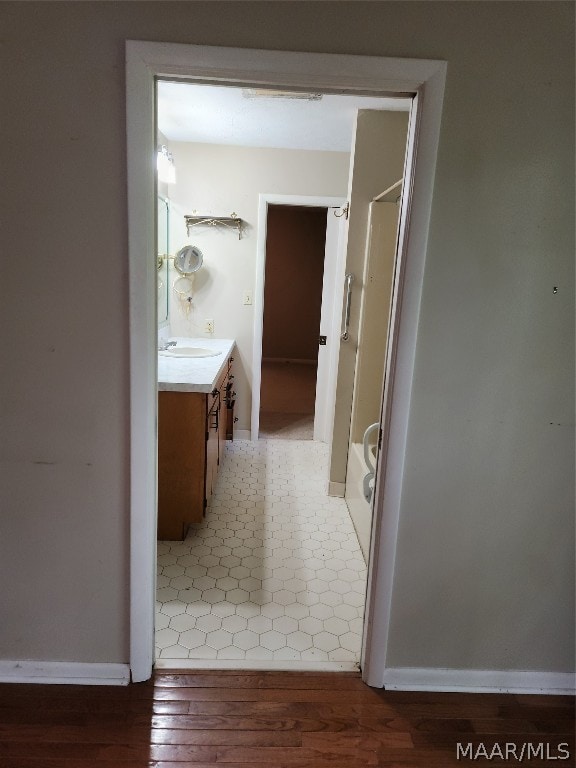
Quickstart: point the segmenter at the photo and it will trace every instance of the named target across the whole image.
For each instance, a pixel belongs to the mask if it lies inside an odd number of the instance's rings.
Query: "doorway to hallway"
[[[260,437],[289,439],[312,440],[314,436],[314,421],[318,357],[318,347],[320,343],[320,325],[326,237],[327,207],[268,205],[267,222],[260,398]]]

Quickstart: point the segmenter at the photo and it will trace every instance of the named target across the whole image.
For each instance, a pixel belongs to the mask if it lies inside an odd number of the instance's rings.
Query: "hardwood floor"
[[[422,693],[392,692],[367,688],[356,673],[219,672],[157,674],[150,682],[123,687],[0,684],[0,767],[5,768],[142,768],[149,765],[158,768],[206,767],[247,768],[364,768],[371,765],[392,768],[441,768],[475,762],[492,766],[520,764],[518,758],[505,760],[457,756],[457,743],[473,745],[474,755],[481,744],[489,756],[496,745],[516,744],[518,757],[523,744],[531,744],[538,757],[521,761],[524,766],[574,766],[574,702],[570,697],[490,694]],[[570,749],[569,759],[555,759]]]

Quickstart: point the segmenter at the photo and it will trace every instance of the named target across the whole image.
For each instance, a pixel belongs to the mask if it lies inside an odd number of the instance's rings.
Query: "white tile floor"
[[[359,661],[366,578],[366,568],[344,499],[326,496],[328,445],[312,441],[261,440],[256,443],[241,440],[229,444],[205,521],[191,530],[184,542],[159,542],[156,627],[156,655],[158,667],[183,666],[183,659],[236,665],[305,668],[313,661],[322,668],[347,668]]]

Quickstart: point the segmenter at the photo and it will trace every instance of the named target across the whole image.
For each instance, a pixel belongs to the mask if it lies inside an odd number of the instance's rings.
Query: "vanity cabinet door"
[[[207,442],[206,437],[207,407],[205,394],[171,391],[160,391],[158,399],[158,540],[181,540],[185,537],[189,523],[202,521],[204,513],[206,457]]]

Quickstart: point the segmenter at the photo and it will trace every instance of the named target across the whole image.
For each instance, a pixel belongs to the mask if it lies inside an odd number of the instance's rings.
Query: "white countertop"
[[[215,356],[198,358],[176,357],[158,354],[158,391],[176,391],[210,393],[215,386],[219,376],[224,369],[235,344],[235,340],[225,339],[174,337],[170,337],[168,341],[176,341],[176,346],[189,347],[200,347],[209,349],[219,353]]]

